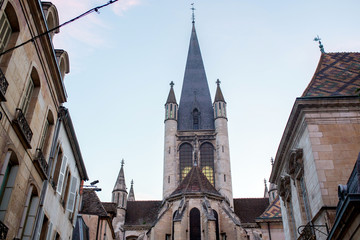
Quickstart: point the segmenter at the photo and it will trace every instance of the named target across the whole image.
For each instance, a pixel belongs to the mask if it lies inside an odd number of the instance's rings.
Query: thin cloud
[[[131,8],[137,6],[141,4],[140,0],[119,0],[119,1],[113,4],[112,8],[115,14],[117,14],[118,16],[122,16],[125,14],[123,13],[127,11]]]

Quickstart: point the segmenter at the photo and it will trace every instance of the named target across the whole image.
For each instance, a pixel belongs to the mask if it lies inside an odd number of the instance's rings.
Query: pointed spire
[[[195,28],[195,24],[193,23],[189,47],[187,60],[184,77],[179,107],[178,126],[178,130],[194,130],[194,123],[193,125],[194,118],[192,113],[196,108],[200,116],[200,119],[198,129],[206,129],[210,130],[214,129],[214,120],[212,103],[204,66],[198,41]]]
[[[269,193],[267,185],[267,182],[265,178],[264,181],[265,187],[264,194],[264,198],[269,198]]]
[[[121,168],[119,172],[117,180],[114,187],[113,192],[116,191],[126,191],[126,187],[124,173],[124,168],[123,170],[124,163],[124,159],[122,159],[121,164]]]
[[[173,88],[174,85],[176,85],[172,82],[174,81],[171,81],[170,86],[171,86],[168,97],[166,103],[166,104],[170,103],[174,103],[177,104],[176,98],[175,95]]]
[[[135,201],[135,197],[133,187],[133,183],[134,185],[133,179],[131,182],[131,186],[130,191],[128,197],[128,201]]]
[[[225,102],[225,100],[222,93],[220,86],[220,82],[221,83],[219,79],[218,78],[216,82],[217,84],[217,88],[215,96],[214,102],[216,102],[220,101]]]

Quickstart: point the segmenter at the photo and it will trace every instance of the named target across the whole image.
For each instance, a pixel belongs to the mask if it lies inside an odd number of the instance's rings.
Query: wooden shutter
[[[67,209],[69,212],[73,212],[74,210],[75,200],[76,194],[77,182],[77,178],[73,176],[72,176],[70,184],[70,190],[67,202]]]
[[[65,175],[67,161],[67,157],[64,155],[62,159],[62,162],[60,170],[59,175],[57,186],[57,193],[61,195],[62,193],[62,191]]]
[[[49,226],[47,231],[46,240],[51,240],[52,231],[53,225],[50,221]]]

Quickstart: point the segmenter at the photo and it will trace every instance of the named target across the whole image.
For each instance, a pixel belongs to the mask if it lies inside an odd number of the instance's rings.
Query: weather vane
[[[320,42],[319,43],[319,47],[321,52],[324,53],[325,53],[324,47],[323,46],[321,42],[321,38],[317,35],[314,39],[314,41]]]
[[[195,23],[195,15],[194,10],[195,12],[194,3],[191,3],[192,7],[191,9],[192,11],[192,23]]]

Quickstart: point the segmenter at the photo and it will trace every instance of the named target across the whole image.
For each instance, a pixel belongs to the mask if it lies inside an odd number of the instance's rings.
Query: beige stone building
[[[53,179],[56,166],[53,161],[58,155],[57,147],[59,132],[64,135],[72,125],[67,118],[61,119],[60,109],[67,97],[64,85],[65,74],[69,72],[69,60],[66,51],[54,49],[52,39],[54,35],[59,30],[46,34],[47,30],[58,26],[58,17],[56,7],[49,2],[17,0],[1,0],[0,6],[0,140],[0,237],[8,239],[50,239],[52,232],[48,230],[58,221],[69,222],[68,213],[63,213],[66,217],[61,218],[44,205],[47,190],[49,189]],[[71,171],[72,177],[76,176],[76,187],[80,187],[80,181],[88,179],[83,165],[79,149],[74,149],[78,146],[74,132],[63,139],[68,148],[64,153],[71,157],[76,167],[72,167]],[[67,195],[59,201],[51,203],[63,209],[70,201],[74,200],[74,192],[65,187]],[[72,235],[68,232],[63,232],[58,228],[59,237],[64,239]],[[61,121],[68,121],[62,127],[67,129],[60,131]],[[33,38],[42,33],[46,33],[38,38]],[[73,180],[67,180],[70,185]],[[15,49],[11,48],[22,45]],[[62,185],[67,185],[66,181]],[[70,211],[74,212],[74,208]]]
[[[218,80],[214,101],[212,101],[201,55],[194,22],[193,23],[189,49],[181,95],[179,105],[176,99],[172,81],[165,107],[165,122],[163,180],[163,199],[159,201],[136,201],[132,182],[129,194],[126,187],[123,163],[112,193],[112,201],[117,205],[117,215],[112,222],[117,239],[152,239],[178,240],[187,239],[193,240],[204,239],[212,240],[269,239],[282,239],[280,206],[275,194],[270,206],[268,197],[253,199],[234,199],[232,192],[232,173],[230,167],[230,159],[227,120],[227,106]],[[271,215],[270,210],[276,212]]]
[[[328,53],[322,52],[318,66],[312,79],[301,97],[296,99],[280,143],[271,175],[270,182],[277,185],[281,201],[281,209],[286,239],[323,239],[327,239],[330,230],[334,224],[338,199],[338,184],[346,184],[354,167],[355,162],[360,149],[360,101],[355,92],[360,86],[360,53]]]

